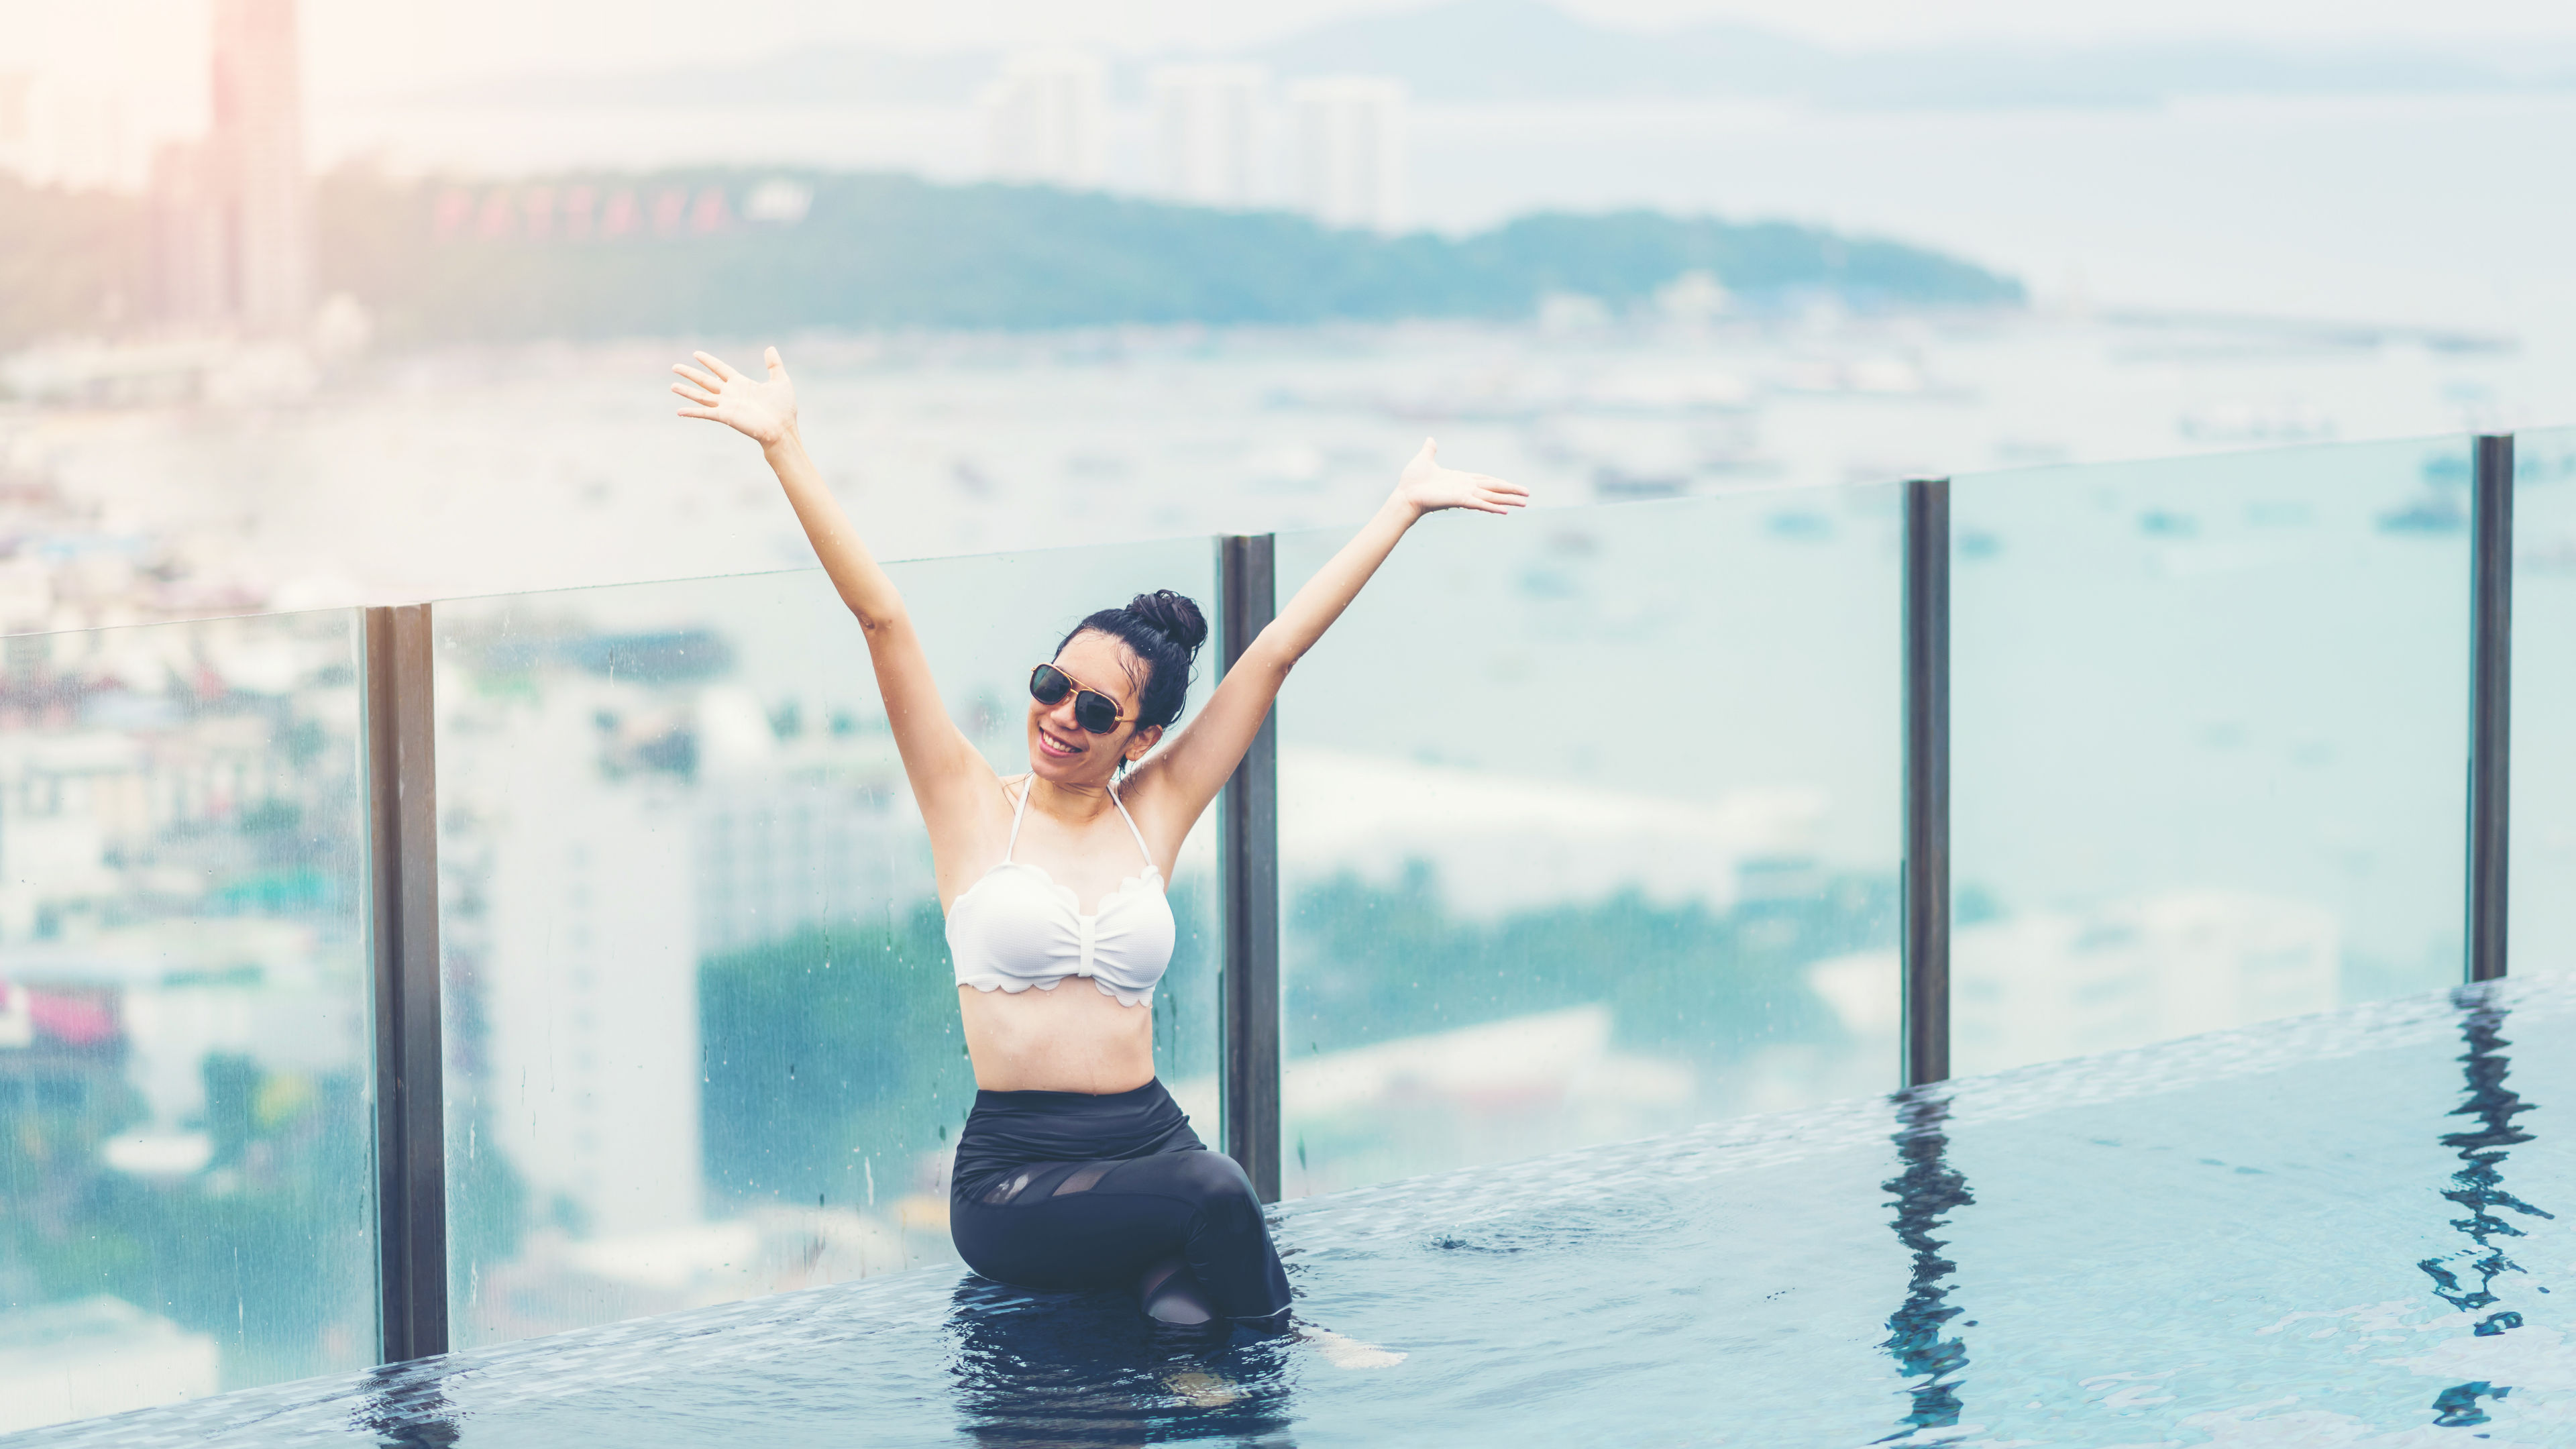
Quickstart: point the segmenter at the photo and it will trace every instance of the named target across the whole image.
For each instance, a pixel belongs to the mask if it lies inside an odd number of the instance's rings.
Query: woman
[[[949,717],[900,594],[860,541],[800,441],[793,386],[774,347],[763,380],[742,375],[704,351],[676,368],[682,416],[725,423],[760,443],[834,586],[861,625],[909,783],[927,825],[978,1093],[952,1171],[952,1236],[965,1263],[987,1278],[1042,1291],[1134,1287],[1147,1313],[1165,1323],[1285,1327],[1291,1295],[1252,1186],[1234,1161],[1206,1150],[1153,1072],[1150,996],[1170,957],[1176,930],[1163,888],[1186,835],[1239,763],[1293,664],[1319,639],[1418,518],[1444,508],[1503,513],[1527,501],[1523,487],[1442,467],[1427,440],[1372,521],[1298,592],[1224,676],[1199,718],[1156,751],[1180,713],[1206,623],[1191,601],[1165,590],[1087,616],[1031,674],[1027,775],[1001,780]]]

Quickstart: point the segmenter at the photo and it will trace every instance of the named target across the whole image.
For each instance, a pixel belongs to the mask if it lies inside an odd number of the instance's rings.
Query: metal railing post
[[[2472,691],[2468,792],[2467,979],[2472,982],[2499,979],[2507,973],[2509,857],[2509,791],[2512,641],[2514,442],[2512,435],[2486,435],[2475,438],[2472,513]]]
[[[1901,938],[1903,1083],[1910,1088],[1950,1076],[1949,625],[1949,480],[1916,480],[1906,484],[1903,601],[1904,671],[1904,842]]]
[[[1262,1202],[1278,1201],[1281,1184],[1278,808],[1276,710],[1265,721],[1221,796],[1220,866],[1224,939],[1222,966],[1223,1126],[1227,1151],[1246,1171]],[[1217,541],[1222,610],[1223,663],[1229,670],[1276,613],[1274,535],[1222,536]]]
[[[372,956],[376,1067],[375,1163],[377,1172],[381,1361],[392,1363],[447,1352],[448,1318],[432,676],[431,608],[425,604],[364,610],[365,709],[370,865],[367,921]]]

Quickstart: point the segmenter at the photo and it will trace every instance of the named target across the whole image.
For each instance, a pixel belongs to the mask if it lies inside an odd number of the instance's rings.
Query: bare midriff
[[[1100,991],[1091,980],[1070,976],[1050,990],[1034,988],[1017,993],[958,987],[966,1043],[979,1089],[994,1091],[1036,1090],[1107,1094],[1133,1090],[1154,1079],[1151,1005],[1126,1006]]]

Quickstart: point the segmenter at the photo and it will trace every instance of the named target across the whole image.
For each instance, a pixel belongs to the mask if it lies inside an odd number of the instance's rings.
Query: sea
[[[60,510],[14,526],[64,559],[97,555],[77,578],[58,568],[42,626],[72,627],[214,607],[309,607],[777,568],[810,557],[754,450],[736,437],[670,416],[666,366],[702,346],[747,363],[769,342],[785,348],[815,452],[878,551],[899,558],[1201,533],[1357,525],[1426,436],[1450,463],[1525,481],[1541,509],[1748,488],[1790,488],[2188,453],[2536,426],[2576,420],[2576,203],[2557,181],[2576,142],[2576,96],[2535,92],[2478,96],[2188,100],[2124,108],[1875,111],[1716,101],[1414,107],[1407,146],[1408,193],[1418,224],[1459,233],[1539,209],[1637,206],[1816,222],[1945,248],[2024,278],[2033,304],[2009,314],[1608,315],[1572,299],[1535,299],[1524,322],[1243,330],[1168,328],[1011,335],[697,336],[371,355],[330,369],[317,387],[218,389],[226,399],[108,408],[0,404],[0,454],[14,479],[58,494]],[[510,106],[322,97],[312,111],[314,157],[465,176],[709,162],[900,169],[964,180],[980,165],[981,122],[970,107]],[[1141,112],[1117,111],[1110,136],[1112,184],[1144,186],[1149,138]]]

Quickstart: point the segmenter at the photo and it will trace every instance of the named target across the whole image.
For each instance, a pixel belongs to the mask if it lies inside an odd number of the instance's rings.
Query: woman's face
[[[1078,689],[1051,706],[1030,699],[1028,722],[1030,759],[1037,774],[1059,785],[1101,786],[1112,778],[1122,760],[1140,758],[1161,736],[1160,726],[1139,731],[1134,723],[1145,664],[1121,641],[1107,634],[1087,630],[1072,637],[1051,662],[1081,688],[1104,694],[1116,701],[1123,722],[1105,736],[1085,732],[1074,717]]]

